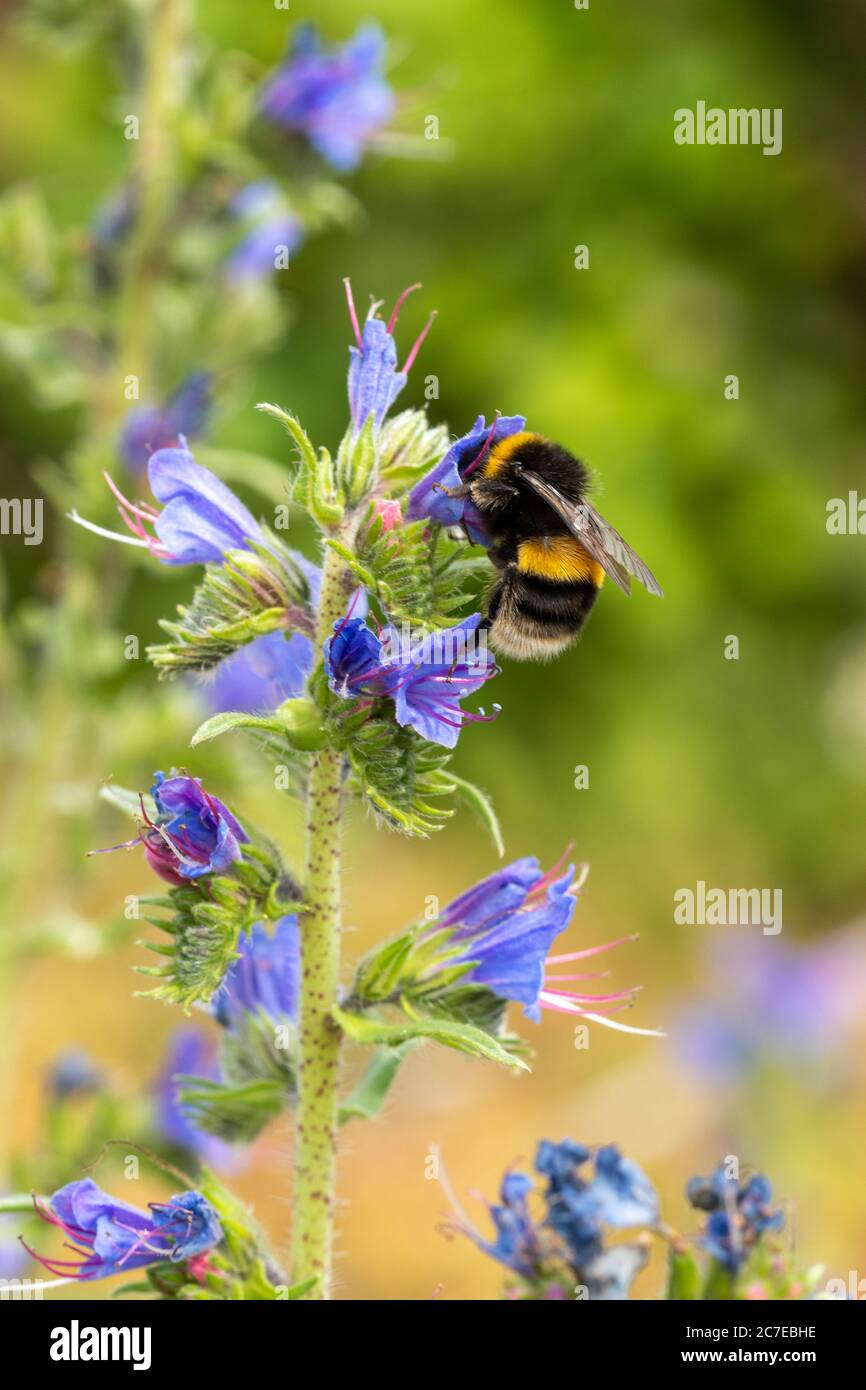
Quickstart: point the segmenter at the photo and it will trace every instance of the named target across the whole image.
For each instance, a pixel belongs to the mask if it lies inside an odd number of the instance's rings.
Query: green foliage
[[[453,814],[453,808],[432,805],[430,799],[451,796],[456,788],[448,772],[449,755],[441,748],[420,738],[413,730],[396,725],[391,719],[369,718],[356,729],[344,748],[352,769],[355,790],[374,812],[393,828],[413,836],[426,837],[440,828]]]
[[[467,605],[473,592],[467,582],[473,570],[488,562],[465,557],[465,547],[453,541],[438,527],[430,528],[425,521],[406,522],[388,530],[371,506],[361,524],[354,550],[335,538],[327,542],[334,548],[390,621],[396,623],[408,622],[413,627],[430,631],[453,624],[455,614]]]
[[[198,1001],[207,1002],[215,992],[237,952],[239,934],[263,919],[275,920],[298,905],[300,891],[291,876],[286,873],[273,848],[261,838],[258,844],[244,844],[244,858],[233,865],[230,875],[208,875],[188,885],[172,887],[166,896],[142,898],[143,903],[157,910],[144,918],[172,938],[168,943],[142,940],[139,944],[164,958],[164,965],[151,967],[139,966],[136,972],[162,981],[144,995],[178,1004],[187,1012]]]
[[[147,655],[162,677],[172,677],[183,671],[206,672],[257,636],[278,630],[311,631],[312,617],[309,607],[309,585],[287,549],[267,531],[265,543],[227,553],[222,565],[208,565],[189,605],[179,607],[180,621],[160,620],[160,626],[169,634],[170,642],[147,647]]]
[[[179,1077],[178,1099],[197,1127],[232,1143],[248,1143],[255,1139],[268,1123],[277,1116],[286,1105],[286,1091],[274,1078],[261,1078],[239,1083],[219,1082],[195,1077]]]

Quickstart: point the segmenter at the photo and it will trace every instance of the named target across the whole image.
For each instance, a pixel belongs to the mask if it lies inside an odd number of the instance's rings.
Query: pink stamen
[[[557,974],[545,975],[545,983],[550,982],[570,982],[591,979],[609,978],[611,971],[605,971],[603,972],[589,972],[569,974]]]
[[[402,369],[402,375],[408,375],[416,359],[422,345],[430,331],[435,320],[438,316],[438,311],[434,310],[431,314],[424,328],[417,339],[410,352]]]
[[[461,476],[464,480],[479,464],[486,455],[490,448],[500,416],[500,412],[498,410],[480,452],[472,462],[463,472]]]
[[[549,886],[560,876],[563,867],[574,846],[571,841],[554,864],[533,887],[527,895],[526,903],[544,894]]]
[[[553,996],[563,999],[568,999],[583,1003],[608,1003],[632,999],[638,989],[633,988],[602,995],[579,993],[569,991],[551,990],[547,988],[547,983],[545,979],[544,990],[545,996]]]
[[[145,503],[134,504],[129,501],[120,491],[107,471],[103,471],[103,475],[110,489],[121,507],[125,509],[133,515],[138,516],[151,523],[158,518],[159,514],[154,508]]]
[[[638,934],[633,934],[595,947],[589,948],[576,952],[547,957],[547,964],[561,964],[590,957],[626,943],[635,941],[639,939]]]
[[[363,351],[363,343],[356,311],[349,277],[345,277],[343,281],[348,305],[350,319],[358,349]]]
[[[420,281],[408,287],[398,296],[387,324],[387,333],[391,335],[396,324],[398,316],[403,304],[409,295],[422,287]]]

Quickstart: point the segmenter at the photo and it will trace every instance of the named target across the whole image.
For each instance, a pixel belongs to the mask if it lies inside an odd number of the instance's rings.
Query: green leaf
[[[457,796],[475,812],[489,833],[498,856],[503,859],[505,853],[505,847],[498,819],[490,797],[474,784],[449,771],[449,778],[454,783]]]
[[[211,717],[199,726],[190,741],[190,746],[193,747],[217,737],[230,730],[237,728],[250,728],[277,733],[284,732],[284,726],[275,718],[258,717],[245,712],[221,712]]]
[[[672,1245],[670,1249],[668,1268],[668,1281],[665,1299],[672,1301],[700,1301],[701,1274],[693,1253],[687,1249],[678,1250]]]
[[[393,1024],[377,1019],[351,1014],[334,1005],[332,1015],[350,1040],[363,1044],[398,1047],[411,1040],[429,1039],[470,1055],[496,1061],[515,1069],[528,1071],[529,1067],[523,1060],[507,1051],[497,1039],[470,1024],[435,1018],[412,1018]]]
[[[400,1067],[407,1056],[418,1044],[413,1039],[399,1046],[381,1048],[376,1053],[351,1093],[339,1107],[337,1122],[341,1125],[353,1118],[373,1118],[379,1111]]]

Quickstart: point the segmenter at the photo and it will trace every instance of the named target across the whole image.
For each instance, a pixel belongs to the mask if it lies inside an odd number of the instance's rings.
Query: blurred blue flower
[[[260,181],[247,185],[236,194],[231,203],[231,211],[242,225],[242,237],[225,261],[225,274],[229,282],[236,285],[261,279],[270,275],[275,270],[278,253],[289,255],[302,243],[304,234],[302,224],[289,210],[276,184],[268,181]]]
[[[778,1230],[784,1224],[783,1212],[770,1210],[772,1195],[770,1183],[763,1175],[757,1174],[742,1182],[726,1173],[724,1164],[720,1164],[709,1178],[694,1177],[687,1183],[686,1196],[693,1207],[708,1214],[700,1242],[730,1273],[736,1274],[748,1256],[753,1246],[765,1232]]]
[[[143,404],[132,408],[126,414],[119,437],[119,453],[127,468],[136,473],[144,470],[152,453],[168,447],[176,447],[181,438],[196,438],[206,430],[212,408],[211,375],[205,371],[198,371],[188,376],[174,394],[161,406]]]
[[[689,1065],[714,1080],[738,1079],[765,1060],[775,1060],[797,1069],[799,1076],[807,1080],[810,1066],[846,1057],[846,1043],[866,1009],[866,940],[861,932],[853,929],[824,936],[816,945],[790,946],[778,939],[749,936],[723,942],[711,951],[708,974],[718,984],[718,995],[712,995],[683,1011],[673,1034],[681,1057]]]
[[[417,284],[407,287],[398,297],[387,323],[377,316],[380,302],[372,303],[362,332],[354,304],[350,281],[346,278],[345,285],[350,317],[356,345],[350,347],[350,364],[348,376],[348,391],[351,417],[355,432],[360,431],[372,414],[376,427],[381,425],[387,413],[406,384],[411,368],[436,316],[434,310],[410,351],[402,369],[398,369],[397,349],[393,334],[401,308],[409,294],[421,287]]]
[[[283,701],[301,694],[313,663],[314,649],[311,640],[304,634],[297,632],[289,635],[276,631],[257,638],[228,657],[217,666],[212,680],[204,687],[207,703],[212,712],[233,711],[259,713],[275,710]]]
[[[48,1073],[47,1082],[49,1092],[58,1100],[65,1100],[75,1095],[83,1095],[100,1089],[103,1083],[103,1075],[87,1052],[82,1049],[68,1048],[59,1054],[52,1063]]]
[[[608,1248],[604,1245],[605,1229],[643,1228],[656,1226],[659,1214],[656,1194],[642,1170],[611,1145],[595,1152],[595,1173],[591,1178],[582,1171],[593,1157],[591,1149],[567,1139],[558,1144],[541,1140],[535,1160],[536,1173],[547,1179],[543,1213],[534,1219],[528,1204],[534,1185],[526,1174],[510,1171],[503,1178],[499,1205],[488,1205],[496,1232],[495,1240],[485,1240],[458,1209],[458,1229],[472,1238],[479,1247],[524,1279],[535,1297],[547,1299],[572,1296],[574,1283],[585,1286],[592,1300],[625,1300],[633,1279],[646,1262],[648,1252],[643,1244],[623,1244]]]
[[[568,1139],[558,1145],[542,1140],[536,1156],[536,1170],[547,1178],[547,1221],[567,1245],[576,1268],[581,1268],[602,1250],[602,1227],[607,1226],[616,1229],[656,1225],[659,1216],[657,1195],[647,1177],[635,1163],[622,1157],[615,1145],[603,1146],[596,1151],[594,1177],[588,1179],[582,1171],[591,1158],[591,1151]]]
[[[246,1014],[262,1013],[274,1023],[292,1021],[297,1017],[300,974],[300,941],[297,918],[293,913],[279,919],[272,934],[261,924],[254,925],[250,931],[241,934],[238,944],[239,957],[230,966],[211,1002],[212,1015],[223,1026],[235,1032]]]
[[[475,637],[482,615],[476,614],[454,627],[417,637],[387,626],[378,637],[358,618],[344,618],[334,624],[334,635],[324,645],[325,666],[331,690],[346,699],[389,697],[394,703],[397,723],[415,730],[422,738],[452,749],[465,722],[487,721],[491,716],[463,711],[460,701],[475,693],[498,669],[492,656]]]
[[[341,49],[325,50],[314,25],[306,24],[297,28],[289,53],[262,89],[260,103],[263,114],[277,125],[302,134],[319,154],[341,173],[356,167],[372,137],[391,119],[395,105],[394,94],[382,75],[386,39],[377,25],[363,25]]]
[[[76,1258],[67,1260],[43,1258],[25,1246],[44,1267],[57,1276],[83,1280],[98,1279],[165,1260],[175,1263],[204,1253],[222,1240],[222,1230],[215,1210],[199,1192],[189,1191],[178,1194],[161,1203],[149,1203],[149,1214],[104,1193],[90,1178],[71,1182],[53,1194],[46,1207],[37,1200],[36,1209],[47,1222],[60,1228],[69,1239]]]
[[[460,487],[482,462],[491,448],[525,427],[525,418],[521,416],[507,417],[498,416],[489,427],[483,415],[479,415],[472,429],[453,444],[441,461],[422,478],[410,492],[406,515],[408,521],[428,519],[444,526],[465,525],[473,542],[488,547],[489,541],[481,516],[470,499],[449,498],[441,489]]]
[[[188,1152],[207,1165],[224,1169],[235,1169],[237,1165],[237,1151],[217,1137],[198,1128],[179,1101],[177,1077],[188,1076],[215,1081],[220,1080],[220,1070],[214,1044],[200,1029],[179,1028],[171,1035],[164,1063],[154,1083],[153,1091],[156,1104],[156,1122],[159,1132],[165,1141]]]

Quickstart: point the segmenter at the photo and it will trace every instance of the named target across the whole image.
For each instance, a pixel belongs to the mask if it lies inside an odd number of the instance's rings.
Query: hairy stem
[[[301,921],[301,977],[299,1027],[299,1074],[296,1128],[293,1238],[295,1282],[317,1277],[318,1283],[307,1297],[325,1299],[330,1295],[335,1189],[335,1154],[341,1033],[329,1014],[339,987],[341,886],[341,757],[334,749],[324,749],[312,757],[307,795],[305,909]],[[320,649],[345,607],[344,564],[329,547],[324,564],[316,637]]]

